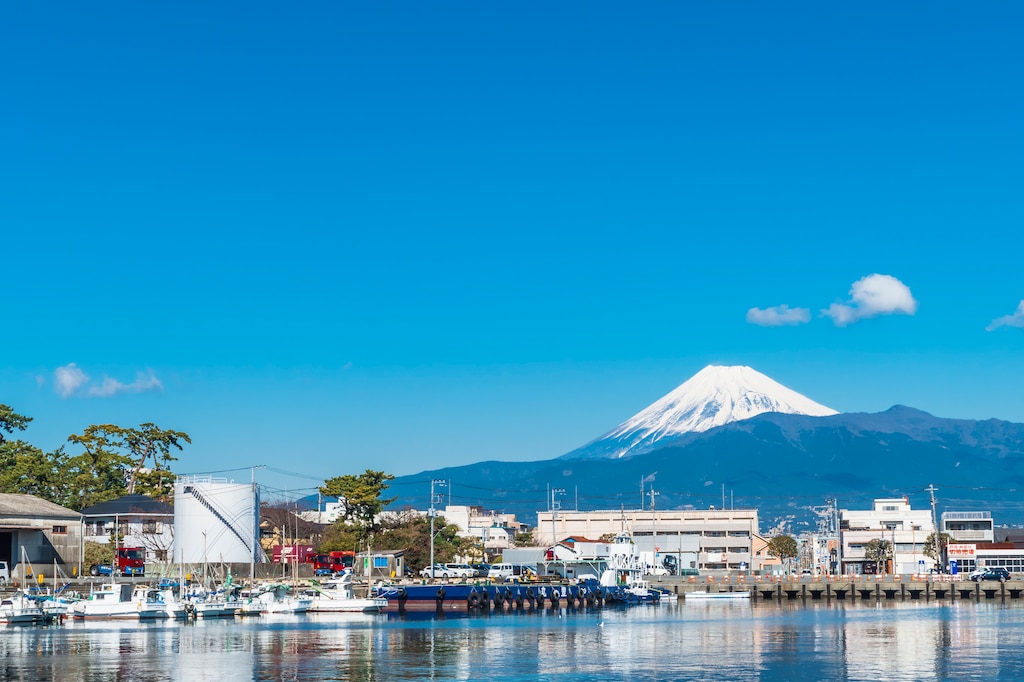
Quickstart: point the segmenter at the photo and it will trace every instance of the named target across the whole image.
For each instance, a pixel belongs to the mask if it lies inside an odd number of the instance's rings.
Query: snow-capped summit
[[[699,432],[768,412],[822,416],[835,415],[836,411],[815,402],[749,367],[743,366],[707,366],[674,390],[600,438],[568,454],[566,458],[620,457],[639,454],[651,450],[654,444],[667,445],[663,441],[691,432]]]

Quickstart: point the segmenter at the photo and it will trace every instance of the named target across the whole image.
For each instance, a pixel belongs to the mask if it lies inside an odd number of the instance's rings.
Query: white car
[[[431,567],[426,567],[420,571],[420,575],[425,578],[440,578],[444,579],[455,578],[468,578],[476,576],[476,570],[467,564],[447,563],[449,564],[435,564]]]

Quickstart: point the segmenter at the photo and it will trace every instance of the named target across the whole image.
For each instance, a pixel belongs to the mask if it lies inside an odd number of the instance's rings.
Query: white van
[[[506,563],[493,564],[488,572],[488,577],[494,579],[520,581],[518,580],[527,581],[533,579],[536,575],[535,570],[527,565]]]
[[[5,585],[10,582],[10,573],[8,563],[5,561],[0,561],[0,584]]]

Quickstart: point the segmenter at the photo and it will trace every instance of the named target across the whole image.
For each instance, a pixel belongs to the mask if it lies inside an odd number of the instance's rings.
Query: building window
[[[162,526],[161,522],[155,521],[144,521],[142,524],[142,533],[151,535],[162,534]]]
[[[66,535],[68,532],[68,525],[54,525],[52,528],[52,534],[57,535]]]
[[[168,550],[164,549],[158,549],[154,551],[154,553],[157,561],[166,562],[168,554]]]

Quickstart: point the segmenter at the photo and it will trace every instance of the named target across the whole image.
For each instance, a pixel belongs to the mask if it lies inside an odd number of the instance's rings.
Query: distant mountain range
[[[641,490],[655,490],[657,508],[758,507],[763,529],[786,523],[792,533],[809,528],[815,518],[812,509],[833,497],[844,508],[868,508],[875,497],[908,496],[914,508],[928,508],[927,485],[937,486],[938,510],[992,510],[997,524],[1024,524],[1024,424],[993,420],[942,419],[909,407],[895,406],[884,412],[839,414],[786,388],[748,367],[708,367],[671,393],[593,442],[556,459],[531,462],[483,462],[396,478],[389,492],[400,496],[394,507],[428,507],[429,479],[452,480],[452,504],[471,504],[516,514],[530,524],[538,511],[548,509],[550,487],[566,490],[560,501],[563,508],[598,509],[638,508],[641,504]]]

